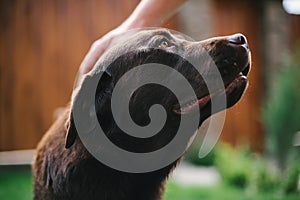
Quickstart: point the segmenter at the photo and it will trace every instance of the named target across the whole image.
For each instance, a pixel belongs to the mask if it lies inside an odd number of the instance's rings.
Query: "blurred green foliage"
[[[218,169],[223,180],[225,184],[239,188],[245,189],[251,193],[256,193],[258,194],[268,192],[276,194],[284,196],[284,194],[299,194],[298,184],[300,173],[300,162],[296,160],[289,165],[283,174],[276,165],[261,155],[252,153],[249,148],[243,147],[238,147],[234,148],[227,144],[220,144],[216,147],[215,154],[215,165]]]
[[[295,148],[293,146],[295,133],[300,130],[300,56],[300,49],[293,55],[285,58],[280,72],[272,83],[269,96],[263,109],[263,116],[266,133],[266,150],[267,154],[277,161],[278,166],[282,169],[286,169],[289,159],[295,160],[289,156],[296,154],[291,153]]]
[[[192,164],[200,166],[212,166],[214,165],[215,157],[215,151],[214,149],[203,158],[199,158],[199,154],[200,146],[199,144],[192,144],[186,153],[185,152],[184,158],[186,161]]]
[[[248,186],[249,187],[247,188],[253,192],[260,192],[258,193],[265,192],[281,192],[281,176],[279,171],[278,168],[273,165],[267,161],[267,160],[262,157],[258,155],[252,155],[252,170],[250,174],[250,181]]]
[[[262,188],[259,192],[252,190],[248,190],[244,188],[234,186],[230,184],[222,184],[214,186],[209,187],[199,186],[184,186],[174,182],[172,180],[167,182],[166,189],[163,200],[197,200],[201,199],[214,200],[279,200],[299,200],[299,193],[290,192],[289,194],[280,194],[277,192],[265,190]],[[27,200],[32,199],[32,188],[31,171],[30,166],[21,167],[19,166],[12,167],[11,165],[7,167],[0,167],[0,200]],[[230,158],[236,155],[236,153],[232,153],[229,158],[225,164],[229,164],[229,166],[233,166],[230,162]],[[296,177],[293,175],[295,167],[293,169],[288,177]],[[228,152],[232,152],[231,147],[225,145]],[[218,146],[219,150],[215,152],[217,157],[217,152],[223,148]],[[246,151],[245,153],[250,156]],[[284,181],[283,181],[285,183],[289,183]],[[264,179],[265,177],[260,178]]]
[[[287,171],[285,177],[283,184],[283,187],[284,193],[288,194],[293,193],[297,193],[299,185],[298,184],[300,183],[298,183],[300,179],[300,160],[298,160],[294,162],[289,166]]]
[[[241,148],[235,149],[230,146],[231,145],[225,144],[219,144],[216,148],[216,152],[215,165],[218,169],[224,181],[229,184],[237,187],[244,188],[248,185],[250,180],[252,168],[252,161],[250,157],[250,151],[246,148]]]
[[[299,200],[299,194],[294,194],[284,195],[284,196],[273,192],[269,192],[265,191],[260,193],[249,192],[246,190],[238,188],[224,184],[218,186],[210,187],[199,187],[201,186],[186,187],[175,183],[169,180],[166,187],[166,191],[164,195],[164,200],[218,200]]]
[[[32,200],[33,198],[32,185],[31,174],[31,170],[30,166],[0,166],[0,199],[3,200]]]

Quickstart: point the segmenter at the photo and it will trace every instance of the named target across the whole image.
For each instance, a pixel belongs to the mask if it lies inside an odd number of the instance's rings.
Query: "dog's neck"
[[[98,196],[100,193],[104,200],[105,199],[140,200],[140,199],[147,200],[160,200],[162,197],[165,182],[172,170],[176,165],[177,161],[162,169],[153,172],[145,173],[128,173],[115,170],[101,163],[93,157],[85,150],[83,150],[83,145],[77,137],[75,144],[67,151],[72,151],[72,149],[81,149],[81,151],[74,151],[76,152],[80,152],[80,156],[85,158],[71,167],[70,173],[74,173],[70,176],[73,177],[72,184],[68,185],[67,191],[71,190],[74,196],[82,194],[90,194],[91,196]],[[74,190],[73,186],[84,182],[87,187],[78,188]],[[88,191],[81,191],[86,190]]]

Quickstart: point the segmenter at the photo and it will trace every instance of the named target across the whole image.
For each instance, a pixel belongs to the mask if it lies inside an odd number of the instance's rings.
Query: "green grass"
[[[30,200],[33,198],[32,193],[32,188],[31,171],[29,166],[3,167],[2,165],[0,168],[0,199],[3,200]]]
[[[283,196],[277,193],[264,193],[258,194],[247,191],[230,186],[222,185],[214,187],[188,187],[180,186],[171,181],[167,185],[166,192],[164,196],[164,200],[228,200],[300,200],[300,195],[295,195]],[[0,167],[0,200],[28,200],[32,199],[32,184],[30,167],[26,166],[24,167]]]
[[[212,187],[186,187],[177,185],[173,182],[169,182],[167,185],[166,190],[164,197],[165,200],[202,200],[200,199],[209,200],[300,200],[300,195],[296,194],[287,196],[283,196],[279,194],[273,193],[263,193],[259,194],[253,193],[252,194],[248,191],[245,191],[241,189],[230,186],[223,185]]]

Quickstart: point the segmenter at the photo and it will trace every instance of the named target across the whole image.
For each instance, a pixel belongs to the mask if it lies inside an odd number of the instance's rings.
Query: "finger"
[[[96,47],[91,49],[85,57],[80,66],[80,73],[83,74],[88,73],[93,67],[104,52],[106,48],[103,48],[102,46],[98,46]]]

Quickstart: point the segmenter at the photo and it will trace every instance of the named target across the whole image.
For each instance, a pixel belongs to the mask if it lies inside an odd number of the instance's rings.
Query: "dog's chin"
[[[250,68],[250,63],[245,69],[236,76],[236,78],[225,87],[225,90],[218,91],[214,93],[205,95],[198,99],[192,100],[186,103],[181,106],[178,104],[174,105],[172,110],[175,114],[179,115],[183,115],[192,114],[196,113],[197,109],[200,109],[201,118],[207,119],[211,115],[215,113],[231,107],[237,103],[241,98],[243,94],[247,87],[248,83],[247,75]],[[212,110],[212,102],[216,107]],[[224,103],[224,99],[226,99],[226,103]]]

